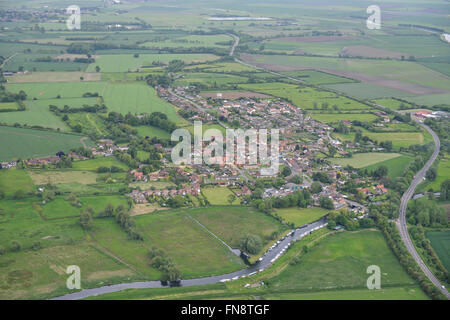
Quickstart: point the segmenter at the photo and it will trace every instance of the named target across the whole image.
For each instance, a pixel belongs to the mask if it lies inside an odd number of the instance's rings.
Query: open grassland
[[[113,166],[120,168],[124,170],[128,170],[128,166],[123,163],[118,161],[114,156],[109,156],[111,157],[100,157],[93,159],[78,161],[73,162],[72,166],[72,170],[78,170],[95,171],[100,167],[106,167],[110,168]]]
[[[226,74],[208,73],[193,73],[183,73],[183,77],[175,80],[173,84],[175,86],[186,86],[199,84],[208,86],[216,88],[226,85],[232,85],[240,83],[246,83],[248,80],[248,78],[240,76]]]
[[[362,110],[366,111],[371,109],[370,107],[357,101],[341,96],[329,91],[313,88],[275,82],[273,83],[251,84],[240,84],[239,87],[252,91],[265,93],[289,100],[301,109],[322,111],[331,110],[337,111]]]
[[[367,121],[369,122],[374,120],[378,117],[371,113],[313,113],[309,115],[311,116],[311,118],[321,122],[328,123],[335,122],[340,120],[359,121]]]
[[[405,102],[392,98],[388,98],[384,99],[379,99],[373,100],[373,102],[384,107],[395,110],[411,109],[415,108],[414,106],[409,103]]]
[[[292,223],[297,227],[313,222],[318,220],[331,211],[321,208],[315,207],[311,208],[301,209],[295,207],[293,208],[288,208],[276,209],[275,214],[281,217],[285,222]]]
[[[443,231],[427,231],[425,236],[429,239],[434,250],[443,264],[447,271],[450,270],[450,230]]]
[[[323,72],[312,70],[296,70],[298,71],[293,71],[281,72],[284,74],[301,80],[308,84],[313,85],[335,84],[340,83],[351,83],[355,82],[355,80],[343,77],[337,76]]]
[[[344,167],[349,165],[355,168],[361,168],[365,167],[387,160],[393,159],[402,156],[398,153],[356,153],[350,158],[329,158],[328,160],[333,163],[340,165]]]
[[[251,208],[234,206],[227,207],[213,207],[194,209],[187,212],[233,248],[238,248],[239,244],[240,238],[246,234],[253,234],[258,235],[266,245],[270,240],[272,233],[276,231],[280,232],[286,229],[275,219]]]
[[[374,170],[380,166],[385,166],[389,169],[388,170],[387,176],[393,179],[402,176],[405,169],[413,159],[413,157],[409,155],[402,155],[404,154],[400,155],[400,156],[373,164],[365,167],[368,171]]]
[[[399,287],[415,285],[415,281],[410,278],[388,246],[380,231],[367,230],[357,232],[342,232],[327,237],[311,248],[307,253],[303,254],[299,263],[287,267],[279,274],[270,280],[270,288],[274,290],[305,290],[357,288],[366,289],[367,274],[366,270],[369,265],[378,265],[381,270],[381,287]]]
[[[129,112],[133,114],[161,112],[167,115],[169,119],[178,123],[184,123],[185,121],[177,114],[174,106],[159,98],[156,93],[155,89],[145,84],[139,83],[111,83],[107,85],[104,94],[104,100],[109,110],[125,114]]]
[[[426,181],[424,187],[420,189],[426,190],[430,190],[431,189],[435,191],[439,191],[441,187],[441,185],[445,180],[450,179],[450,158],[448,154],[447,157],[442,158],[439,162],[437,168],[437,176],[435,180],[430,182],[431,181]]]
[[[92,146],[92,142],[89,139],[74,135],[58,133],[46,131],[8,127],[0,127],[0,147],[3,151],[0,155],[0,161],[6,161],[15,158],[20,158],[24,159],[36,157],[42,157],[51,155],[55,155],[59,151],[68,152],[70,149],[83,146],[83,143],[88,146]]]
[[[208,188],[203,188],[202,191],[203,195],[207,198],[211,205],[230,205],[228,198],[231,194],[234,194],[226,187],[210,187]],[[240,203],[240,200],[236,197],[232,203],[230,204],[234,204],[236,205]]]
[[[404,99],[418,105],[429,107],[442,104],[450,104],[450,93],[445,93],[443,94],[435,94],[425,95],[413,97],[405,97]]]
[[[156,127],[150,126],[140,126],[136,128],[139,136],[144,137],[148,137],[153,138],[151,137],[156,137],[160,139],[170,139],[171,135],[170,133],[162,129]]]
[[[211,47],[226,48],[231,45],[224,44],[224,43],[233,41],[232,37],[228,35],[222,35],[191,35],[171,38],[163,41],[151,41],[143,43],[141,46],[145,47],[154,48],[176,48],[181,47],[186,48],[207,47]]]
[[[151,67],[153,62],[159,62],[167,64],[170,61],[179,59],[185,61],[186,63],[210,61],[217,59],[217,56],[210,54],[140,54],[137,58],[132,54],[109,54],[105,55],[101,55],[97,58],[95,63],[90,64],[86,70],[88,72],[96,72],[96,66],[100,66],[100,71],[105,72],[132,72],[144,67]]]
[[[372,140],[380,142],[385,141],[393,141],[393,147],[396,149],[403,147],[406,148],[411,145],[418,144],[424,144],[426,137],[420,132],[372,132],[361,128],[363,135],[368,137]],[[343,141],[354,141],[354,132],[347,134],[334,134],[337,138]]]
[[[39,83],[48,82],[70,82],[93,81],[101,81],[101,73],[72,72],[33,72],[28,74],[16,74],[7,78],[10,83],[31,83],[35,82]]]
[[[109,133],[103,120],[100,115],[94,113],[82,112],[75,113],[67,114],[68,118],[67,122],[69,126],[73,128],[79,125],[81,128],[81,133],[86,135],[103,136],[108,136]]]
[[[31,178],[36,185],[44,185],[49,183],[54,185],[56,184],[77,183],[86,185],[91,184],[95,184],[98,176],[97,174],[89,171],[59,171],[29,170],[28,173]]]
[[[27,94],[28,99],[32,99],[35,98],[39,100],[44,99],[55,99],[58,95],[62,98],[81,98],[86,92],[102,94],[107,82],[53,82],[51,83],[14,83],[6,85],[6,89],[14,93],[17,93],[22,90]]]
[[[0,111],[2,111],[2,112],[7,110],[8,111],[13,111],[18,109],[19,107],[18,103],[16,102],[4,102],[0,103]]]
[[[196,222],[190,218],[185,214],[186,209],[173,211],[165,211],[148,215],[135,216],[135,219],[138,227],[142,232],[145,239],[145,243],[148,247],[153,246],[163,249],[181,271],[183,275],[183,279],[201,276],[226,273],[243,268],[243,264],[239,257],[230,252],[226,247],[205,230]],[[203,208],[197,211],[207,210]],[[194,210],[188,212],[194,212]]]
[[[0,188],[5,194],[7,196],[14,194],[17,190],[22,190],[25,192],[31,192],[34,188],[34,184],[31,178],[28,176],[26,171],[18,169],[4,169],[0,171]]]
[[[48,106],[41,105],[41,101],[31,101],[26,101],[26,110],[22,111],[8,112],[0,112],[0,123],[3,123],[11,125],[18,123],[22,125],[35,126],[39,126],[47,128],[58,129],[65,131],[69,129],[68,128],[63,121],[50,111]]]

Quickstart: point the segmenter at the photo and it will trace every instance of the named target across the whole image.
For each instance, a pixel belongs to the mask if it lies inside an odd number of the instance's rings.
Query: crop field
[[[24,159],[54,155],[59,151],[67,152],[71,149],[85,145],[92,145],[92,143],[89,139],[74,135],[51,132],[38,130],[7,127],[0,126],[0,145],[2,152],[0,155],[0,160],[3,161],[20,158]]]
[[[318,89],[275,82],[276,83],[250,84],[240,84],[239,87],[252,91],[264,93],[283,98],[288,99],[297,106],[302,109],[311,110],[326,110],[326,109],[338,111],[360,110],[369,110],[370,107],[357,101],[338,95],[332,92]],[[325,109],[322,104],[327,104]]]
[[[378,265],[381,270],[381,287],[399,287],[415,285],[415,281],[410,278],[388,246],[381,232],[372,230],[366,230],[357,232],[344,232],[329,236],[321,241],[302,256],[300,263],[288,267],[270,281],[270,287],[274,290],[290,290],[323,289],[366,288],[367,275],[366,270],[369,265]]]
[[[214,87],[220,87],[225,85],[229,85],[241,83],[246,83],[248,80],[248,78],[240,76],[226,74],[208,73],[201,73],[192,72],[188,73],[183,73],[183,77],[176,80],[174,83],[175,86],[187,86],[196,84],[200,84],[209,86]]]
[[[328,160],[335,164],[340,165],[344,167],[349,165],[355,168],[361,168],[376,164],[387,160],[394,159],[402,155],[398,153],[356,153],[350,158],[329,158]]]
[[[132,72],[140,69],[140,68],[152,66],[153,61],[154,62],[168,63],[170,61],[179,59],[188,63],[209,61],[217,59],[217,57],[211,54],[160,54],[162,55],[154,54],[140,54],[137,58],[132,54],[116,54],[112,55],[101,55],[97,58],[95,63],[90,64],[86,70],[86,72],[96,72],[96,66],[99,66],[101,72]]]
[[[200,71],[204,72],[223,73],[227,73],[236,72],[234,73],[249,72],[254,73],[259,72],[255,69],[238,63],[232,62],[217,62],[219,63],[199,64],[185,67],[185,70]]]
[[[50,112],[48,106],[43,106],[41,101],[35,101],[31,100],[26,102],[26,110],[22,111],[8,112],[0,112],[0,123],[3,123],[11,125],[18,123],[22,125],[35,126],[39,126],[47,128],[58,129],[58,128],[63,131],[67,131],[68,127],[57,116]]]
[[[7,77],[9,83],[31,83],[38,82],[36,83],[49,82],[70,82],[93,81],[101,81],[101,73],[71,72],[33,72],[28,74],[16,74],[12,76]]]
[[[414,144],[424,144],[425,139],[424,135],[420,132],[371,132],[361,128],[363,136],[366,136],[373,140],[380,142],[385,141],[393,141],[393,147],[396,149],[403,147],[408,147]],[[337,138],[343,141],[354,141],[354,133],[350,133],[348,134],[334,134]],[[313,116],[316,118],[316,115]],[[321,121],[320,119],[317,120]]]
[[[365,168],[369,170],[374,170],[380,166],[385,166],[389,169],[388,170],[387,176],[393,179],[402,176],[405,169],[408,165],[413,159],[413,157],[408,155],[405,155],[401,154],[400,156],[387,160],[378,162],[378,163],[367,166]]]
[[[19,190],[22,190],[27,193],[33,191],[35,188],[34,184],[31,178],[27,174],[26,170],[12,169],[10,170],[0,170],[0,190],[4,191],[6,196],[12,195]]]
[[[1,103],[0,104],[0,111],[4,112],[6,110],[8,111],[13,110],[17,110],[19,107],[18,103],[14,102],[3,102]]]
[[[265,66],[277,71],[287,71],[309,69],[313,69],[351,78],[377,85],[381,85],[413,94],[421,94],[444,93],[447,91],[450,85],[450,80],[444,75],[414,62],[405,61],[379,60],[373,60],[357,59],[357,60],[320,57],[261,55],[244,55],[246,61],[256,63],[261,66]]]
[[[316,207],[304,209],[300,209],[295,207],[294,208],[290,208],[276,209],[275,214],[281,217],[285,222],[294,223],[295,227],[298,227],[318,220],[322,217],[331,211],[324,209]]]
[[[155,89],[145,84],[137,83],[109,83],[105,90],[104,97],[105,103],[110,111],[115,111],[124,114],[130,112],[133,114],[161,112],[167,115],[170,120],[180,123],[185,122],[177,114],[174,106],[159,98],[156,93]]]
[[[448,106],[450,99],[450,93],[446,93],[442,94],[435,94],[425,95],[414,97],[405,97],[404,99],[408,101],[422,106],[429,107],[442,104],[447,104]]]
[[[251,208],[245,207],[239,207],[212,207],[188,210],[188,213],[233,248],[239,248],[239,239],[247,233],[257,235],[263,240],[264,244],[269,242],[271,234],[275,231],[279,232],[286,229],[276,220],[266,215]]]
[[[86,92],[102,94],[106,86],[106,82],[57,82],[53,83],[14,83],[6,85],[6,89],[14,93],[18,93],[21,90],[25,91],[29,100],[35,98],[39,100],[44,99],[55,99],[58,95],[62,98],[81,98]]]
[[[373,85],[375,84],[360,82],[362,83],[349,83],[339,84],[325,85],[324,87],[341,92],[347,95],[361,99],[373,99],[387,97],[402,97],[411,96],[411,94],[398,90],[393,89],[388,87],[384,87],[379,85]]]
[[[390,109],[397,110],[407,109],[411,109],[415,108],[414,106],[409,103],[405,102],[392,98],[389,98],[385,99],[377,99],[372,102]]]
[[[208,188],[203,188],[202,191],[203,195],[207,198],[211,205],[230,205],[234,204],[236,205],[240,203],[240,200],[236,197],[232,203],[231,204],[228,200],[228,196],[229,196],[234,193],[232,193],[227,187],[212,187]]]
[[[300,70],[296,71],[281,72],[284,74],[301,80],[311,85],[337,84],[338,83],[351,83],[355,82],[355,80],[343,77],[341,77],[326,73],[313,70]]]
[[[430,241],[433,248],[446,269],[450,271],[450,230],[443,231],[427,231],[426,236]]]
[[[81,133],[87,135],[95,135],[100,136],[109,135],[105,124],[98,114],[83,112],[75,113],[68,114],[68,118],[67,122],[70,127],[74,127],[79,125],[81,128]]]
[[[371,113],[313,113],[309,115],[314,119],[321,122],[328,123],[335,122],[340,120],[359,121],[367,121],[369,122],[374,120],[378,117]]]
[[[145,243],[149,246],[155,246],[164,250],[182,272],[184,278],[192,278],[192,277],[226,273],[243,268],[243,262],[197,223],[185,214],[186,210],[165,211],[148,215],[135,216],[135,219],[138,227],[142,232],[145,239]],[[189,215],[195,212],[201,212],[209,209],[202,208],[188,211]]]
[[[142,46],[152,48],[174,48],[181,47],[185,48],[206,47],[212,47],[227,48],[228,46],[224,44],[218,44],[221,43],[230,42],[234,39],[228,35],[189,35],[187,36],[179,37],[168,39],[164,41],[151,41],[143,43]]]

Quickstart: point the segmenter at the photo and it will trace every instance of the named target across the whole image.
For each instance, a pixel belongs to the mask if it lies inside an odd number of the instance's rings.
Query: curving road
[[[327,226],[326,217],[315,222],[300,227],[294,230],[288,235],[279,240],[276,244],[263,255],[259,261],[249,267],[229,274],[219,275],[201,278],[182,280],[176,285],[181,286],[186,286],[203,285],[229,281],[253,275],[264,270],[275,262],[288,248],[292,243],[304,237],[314,231]],[[140,282],[123,283],[114,285],[98,287],[99,288],[86,289],[51,299],[53,300],[75,300],[128,289],[159,288],[166,288],[169,286],[157,281],[144,281]]]
[[[414,259],[425,274],[440,291],[449,299],[450,297],[449,293],[436,277],[433,274],[422,260],[414,247],[407,229],[406,218],[406,210],[408,202],[412,197],[416,188],[423,180],[428,170],[436,159],[440,150],[440,140],[434,131],[426,125],[420,122],[416,121],[432,135],[435,145],[435,149],[432,155],[423,168],[417,173],[410,186],[401,198],[400,213],[399,220],[397,220],[397,225],[402,239],[406,247]]]

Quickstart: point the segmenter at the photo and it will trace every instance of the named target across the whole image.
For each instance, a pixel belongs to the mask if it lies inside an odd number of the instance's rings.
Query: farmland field
[[[427,231],[426,236],[430,241],[433,248],[446,269],[450,271],[450,230],[444,231]]]
[[[111,83],[105,87],[104,97],[105,103],[109,110],[125,114],[129,112],[133,114],[161,112],[167,115],[170,120],[180,123],[185,122],[182,118],[178,116],[174,106],[164,101],[157,96],[155,89],[144,84],[136,83],[119,84]]]
[[[10,170],[0,170],[0,189],[5,192],[6,196],[13,195],[16,191],[21,190],[25,192],[30,192],[34,190],[34,184],[32,180],[28,175],[26,171],[17,169]]]
[[[227,207],[214,207],[189,210],[190,215],[199,221],[220,238],[232,247],[237,249],[241,237],[248,233],[257,235],[266,243],[274,231],[280,231],[286,229],[274,219],[260,212],[257,212],[251,208],[243,207]]]
[[[415,281],[410,278],[387,245],[385,240],[379,231],[367,230],[365,231],[337,233],[326,238],[303,255],[300,263],[288,267],[272,279],[270,287],[275,290],[303,290],[311,288],[320,289],[366,288],[367,275],[366,270],[368,266],[375,264],[381,268],[381,281],[382,287],[399,287],[415,285]]]
[[[201,62],[214,60],[218,57],[210,54],[166,54],[162,55],[154,54],[141,54],[136,59],[133,54],[116,54],[114,55],[101,55],[97,58],[95,63],[90,64],[86,70],[86,72],[96,72],[96,66],[99,66],[102,72],[129,72],[137,70],[144,67],[152,66],[153,62],[167,63],[172,60],[179,59],[185,61],[186,63],[197,62]]]
[[[387,176],[393,179],[402,176],[405,169],[408,165],[413,159],[413,157],[409,155],[403,155],[403,154],[399,156],[392,159],[387,160],[379,162],[375,164],[370,165],[366,167],[365,168],[370,171],[370,170],[374,170],[380,166],[385,166],[389,169],[388,170]]]
[[[42,157],[51,155],[55,155],[59,151],[68,152],[71,148],[83,146],[83,143],[87,145],[91,145],[90,140],[85,138],[84,141],[81,141],[82,137],[74,135],[28,129],[6,127],[0,126],[0,145],[2,152],[0,155],[0,160],[3,161],[10,160],[14,158],[19,158],[26,159],[34,157]]]
[[[88,92],[102,94],[107,82],[53,82],[51,83],[13,83],[5,85],[7,90],[17,94],[20,90],[24,90],[29,100],[35,98],[39,100],[44,99],[55,99],[58,95],[62,98],[77,98],[81,97]]]
[[[73,162],[72,169],[73,170],[78,170],[95,171],[100,167],[106,167],[111,168],[111,166],[115,166],[124,170],[127,170],[128,168],[125,164],[118,161],[112,156],[110,157],[100,157],[93,159],[77,161]]]
[[[402,156],[398,153],[358,153],[349,158],[333,158],[327,159],[333,163],[340,165],[344,167],[349,165],[355,168],[361,168],[376,164],[377,163],[396,158]]]

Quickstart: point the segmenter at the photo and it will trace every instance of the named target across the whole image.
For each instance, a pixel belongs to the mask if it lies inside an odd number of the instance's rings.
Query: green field
[[[4,191],[7,196],[14,194],[16,191],[21,190],[25,192],[31,192],[34,188],[34,184],[31,178],[27,174],[26,170],[12,169],[2,169],[0,172],[0,190]]]
[[[102,94],[105,88],[107,82],[54,82],[52,83],[12,83],[6,85],[6,89],[11,92],[16,93],[22,90],[27,94],[27,99],[31,99],[35,98],[39,100],[46,99],[56,99],[58,95],[62,98],[81,98],[86,92]]]
[[[372,121],[376,119],[378,117],[371,113],[313,113],[309,115],[314,119],[321,122],[328,123],[335,122],[340,120],[359,121]]]
[[[366,167],[365,168],[370,171],[375,169],[382,165],[386,166],[388,168],[388,172],[387,176],[393,179],[402,176],[405,169],[408,165],[413,159],[413,157],[408,155],[403,155],[403,154],[398,157],[391,159],[379,162],[375,164],[370,165]]]
[[[114,111],[124,114],[130,112],[133,114],[161,112],[167,115],[169,119],[178,123],[184,123],[185,121],[177,114],[174,106],[159,98],[156,93],[155,89],[145,84],[139,83],[109,83],[105,89],[104,96],[105,103],[110,111]]]
[[[376,163],[396,158],[402,155],[398,153],[356,153],[350,158],[329,158],[328,160],[332,163],[340,165],[344,167],[349,165],[355,168],[361,168],[376,164]]]
[[[226,187],[209,187],[207,188],[203,188],[202,191],[203,195],[207,198],[211,205],[230,205],[228,198],[229,195],[234,194]],[[240,203],[240,200],[236,197],[234,200],[231,204],[235,204],[236,205]]]
[[[296,71],[281,72],[284,74],[301,80],[311,85],[337,84],[338,83],[351,83],[355,82],[355,80],[343,77],[341,77],[326,73],[313,70],[300,70]]]
[[[186,48],[205,47],[212,47],[227,48],[228,46],[221,44],[216,43],[223,42],[232,41],[231,37],[227,35],[187,35],[189,36],[176,37],[162,41],[152,41],[143,43],[142,46],[152,48],[167,48],[182,47]]]
[[[114,158],[116,157],[111,156],[109,157],[100,157],[93,159],[78,161],[73,162],[72,166],[72,170],[78,170],[95,171],[100,167],[106,167],[111,168],[111,166],[115,166],[120,168],[124,170],[128,170],[128,166],[121,162],[120,162]]]
[[[361,83],[342,83],[329,85],[325,85],[324,87],[341,92],[347,95],[361,99],[368,100],[366,99],[371,99],[387,97],[404,97],[411,96],[411,93],[406,92],[385,87],[369,83],[359,82]]]
[[[74,135],[37,130],[18,128],[0,126],[0,147],[3,151],[0,155],[0,160],[4,161],[21,158],[24,159],[54,155],[59,151],[67,152],[72,148],[83,146],[82,137]],[[84,144],[90,146],[93,144],[89,139],[84,138]]]
[[[271,234],[275,231],[281,231],[286,229],[274,219],[266,215],[251,208],[240,206],[227,207],[214,207],[194,209],[189,211],[190,215],[199,221],[220,238],[233,248],[239,248],[239,239],[247,233],[257,235],[263,240],[264,244],[268,243],[271,239]]]
[[[438,170],[436,179],[433,181],[426,181],[424,185],[424,190],[428,190],[431,189],[435,191],[439,191],[441,186],[441,185],[445,180],[450,179],[450,160],[447,155],[447,157],[441,159],[438,164],[437,169]]]
[[[443,264],[447,271],[450,270],[450,230],[444,231],[427,231],[425,236],[429,239],[434,250]]]
[[[147,137],[153,138],[151,137],[156,137],[160,139],[170,139],[171,135],[170,133],[166,131],[156,127],[150,126],[138,126],[140,127],[136,127],[136,129],[138,133],[141,137]]]
[[[276,209],[275,214],[279,216],[286,222],[293,223],[297,227],[319,220],[322,217],[330,212],[330,210],[326,210],[321,208],[316,207],[304,209],[300,209],[295,207],[294,208],[290,208]]]
[[[148,215],[142,215],[135,218],[138,227],[142,232],[145,239],[145,243],[148,247],[153,246],[163,249],[176,265],[183,273],[183,279],[230,272],[243,268],[243,262],[210,234],[194,221],[185,214],[186,210],[177,210],[173,211],[165,211]],[[207,212],[208,209],[200,209],[189,211],[189,213],[200,212]],[[215,210],[211,207],[211,211]]]
[[[218,59],[215,55],[208,54],[141,54],[136,59],[133,54],[108,54],[104,55],[101,55],[97,58],[95,63],[90,64],[86,70],[88,72],[96,72],[96,66],[100,66],[100,71],[105,72],[131,72],[144,67],[151,67],[153,62],[167,63],[170,61],[178,59],[186,62],[187,63],[208,61]]]
[[[368,277],[366,270],[369,265],[379,265],[381,272],[381,288],[410,286],[416,284],[414,280],[410,278],[388,246],[381,232],[372,230],[366,230],[357,232],[344,232],[329,236],[320,242],[301,257],[301,261],[284,269],[281,273],[270,280],[270,288],[274,290],[296,290],[341,289],[347,288],[360,289],[366,288],[366,281]]]
[[[415,108],[414,106],[406,102],[403,102],[399,100],[391,98],[386,98],[388,99],[377,99],[372,102],[376,102],[375,103],[393,110],[401,110],[403,105],[404,110],[405,109],[411,109]]]

